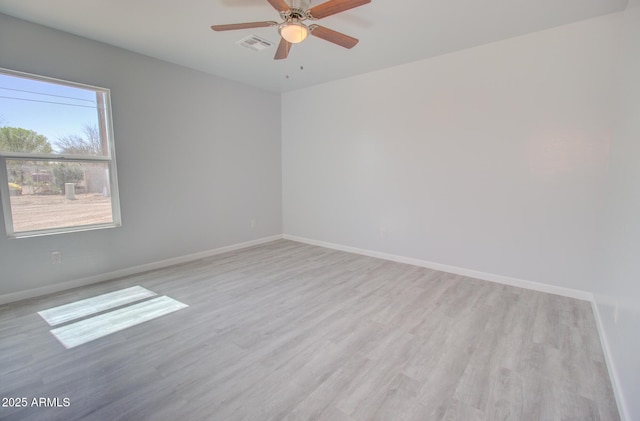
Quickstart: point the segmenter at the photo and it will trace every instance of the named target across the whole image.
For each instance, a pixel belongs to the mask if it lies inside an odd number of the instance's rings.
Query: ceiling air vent
[[[274,44],[272,42],[258,36],[254,34],[252,34],[236,42],[237,44],[250,49],[254,51],[261,51],[268,48]]]

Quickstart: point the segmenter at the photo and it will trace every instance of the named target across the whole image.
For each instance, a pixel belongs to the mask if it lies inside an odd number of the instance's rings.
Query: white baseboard
[[[387,260],[455,274],[506,285],[578,299],[593,302],[593,294],[589,292],[556,286],[499,275],[463,268],[417,259],[353,247],[284,234],[282,238],[294,241],[318,246]]]
[[[91,284],[183,263],[227,252],[241,249],[281,239],[285,239],[317,246],[393,261],[474,278],[522,288],[594,302],[593,294],[589,292],[556,286],[499,275],[412,258],[348,246],[284,234],[276,235],[196,253],[163,260],[141,265],[47,286],[8,294],[0,295],[0,304],[18,301]]]
[[[271,236],[187,255],[172,258],[92,276],[46,286],[3,295],[0,295],[0,305],[62,291],[135,274],[143,272],[162,268],[253,246],[281,239],[285,239],[298,242],[382,259],[422,267],[507,285],[584,300],[594,303],[593,293],[540,283],[458,267],[412,258],[348,246],[284,234],[280,234]]]
[[[601,344],[602,344],[604,356],[617,405],[621,421],[625,421],[630,420],[628,409],[624,395],[621,393],[622,389],[610,349],[605,329],[604,328],[601,315],[597,301],[594,295],[594,299],[591,303]]]
[[[214,249],[145,264],[74,280],[8,294],[0,295],[0,305],[32,298],[105,281],[148,271],[159,269],[224,253],[249,247],[273,241],[284,238],[281,234],[267,237],[259,239],[230,245]]]

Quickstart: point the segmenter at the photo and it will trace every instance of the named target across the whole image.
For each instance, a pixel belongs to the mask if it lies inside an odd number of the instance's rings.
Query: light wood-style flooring
[[[591,308],[588,302],[511,287],[416,267],[283,240],[277,241],[185,264],[0,307],[0,398],[66,398],[70,404],[67,408],[0,408],[1,420],[354,420],[491,420],[619,420],[618,414]],[[36,312],[137,285],[187,304],[186,308],[71,349],[66,349],[48,332],[51,328]]]

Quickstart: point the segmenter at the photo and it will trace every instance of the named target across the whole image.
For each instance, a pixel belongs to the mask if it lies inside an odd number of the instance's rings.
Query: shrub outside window
[[[110,103],[110,93],[107,89],[4,69],[0,69],[0,192],[6,232],[9,237],[23,237],[119,226],[120,217]]]

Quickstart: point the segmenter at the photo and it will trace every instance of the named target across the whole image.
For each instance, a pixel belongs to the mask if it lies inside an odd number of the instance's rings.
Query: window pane
[[[108,167],[108,163],[66,162],[59,162],[36,160],[29,161],[6,159],[10,198],[10,204],[13,222],[13,231],[17,233],[38,230],[113,223]]]
[[[9,193],[1,196],[7,235],[15,237],[48,234],[120,225],[119,201],[117,195],[116,170],[108,89],[18,72],[0,68],[0,169],[0,191]]]
[[[7,152],[34,153],[48,153],[72,155],[109,156],[105,114],[107,97],[106,92],[98,89],[42,80],[0,73],[0,151]]]

